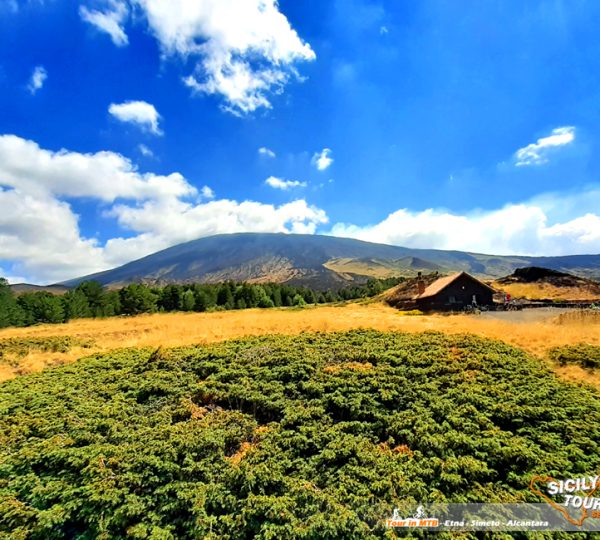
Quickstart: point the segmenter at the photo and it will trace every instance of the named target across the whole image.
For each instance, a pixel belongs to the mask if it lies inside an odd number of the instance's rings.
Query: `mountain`
[[[45,286],[38,285],[26,283],[18,283],[10,285],[10,289],[17,295],[25,293],[34,292],[48,292],[52,294],[59,295],[66,293],[69,289],[69,287],[60,284]]]
[[[114,269],[64,282],[62,285],[73,286],[83,281],[92,279],[114,288],[134,281],[156,284],[195,282],[217,282],[227,280],[258,282],[271,281],[309,286],[317,289],[338,288],[356,282],[363,282],[369,277],[385,277],[395,275],[414,275],[419,271],[457,272],[463,270],[480,277],[490,279],[504,276],[523,266],[539,266],[569,272],[586,277],[600,278],[600,255],[583,255],[556,257],[495,256],[456,251],[425,249],[414,249],[328,236],[267,233],[239,233],[206,237],[171,247]]]

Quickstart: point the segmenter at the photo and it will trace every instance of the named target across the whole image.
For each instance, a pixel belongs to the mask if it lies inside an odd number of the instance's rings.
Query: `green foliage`
[[[157,295],[152,292],[148,287],[142,284],[131,284],[119,290],[119,296],[121,308],[121,313],[128,315],[135,315],[143,313],[148,313],[156,311],[157,303]]]
[[[25,314],[22,309],[18,304],[6,279],[0,277],[0,328],[12,326],[22,326],[25,322]]]
[[[233,283],[227,282],[220,285],[218,291],[216,301],[216,306],[221,306],[225,309],[232,309],[235,307],[234,302],[234,288]]]
[[[195,301],[195,308],[194,306],[195,311],[202,312],[206,311],[209,307],[211,303],[210,299],[207,293],[198,286],[193,289]]]
[[[395,538],[399,533],[385,530],[382,522],[400,502],[503,502],[536,501],[527,486],[532,474],[546,474],[561,478],[590,474],[600,468],[600,400],[596,392],[559,381],[543,363],[505,344],[468,336],[447,336],[436,333],[414,334],[363,332],[269,336],[167,351],[125,350],[19,378],[0,385],[0,537],[41,539],[144,538],[194,539],[358,539]]]
[[[58,323],[66,321],[66,315],[63,305],[63,301],[60,297],[47,292],[37,292],[33,293],[24,293],[17,298],[17,303],[25,314],[25,324],[48,323]]]
[[[580,344],[556,347],[549,350],[548,355],[550,359],[563,365],[570,364],[575,364],[584,368],[595,369],[600,368],[600,346],[596,346],[583,343]]]
[[[173,284],[165,286],[159,293],[158,304],[159,307],[166,311],[176,311],[182,309],[183,289],[180,285]]]
[[[300,294],[296,294],[292,300],[292,305],[298,307],[302,307],[306,305],[306,301],[304,299]]]
[[[100,283],[93,281],[83,282],[61,297],[45,292],[26,293],[15,299],[6,280],[0,279],[0,327],[62,322],[77,318],[92,317],[106,317],[118,315],[132,315],[162,311],[194,311],[201,312],[218,309],[270,308],[284,306],[303,306],[307,304],[334,302],[372,296],[398,283],[403,278],[393,278],[382,280],[370,280],[366,284],[345,288],[338,291],[329,290],[324,293],[306,288],[279,284],[255,284],[227,282],[218,284],[168,285],[164,287],[150,287],[144,284],[131,284],[118,291],[107,291]]]
[[[193,291],[188,290],[183,293],[182,297],[181,308],[184,311],[193,311],[195,306],[195,299]]]
[[[122,312],[120,297],[119,291],[113,291],[105,291],[103,301],[103,311],[102,316],[109,317],[121,314]]]
[[[86,297],[89,308],[93,316],[98,317],[106,316],[106,300],[104,290],[101,284],[95,281],[86,281],[81,283],[77,286],[76,290],[82,293]]]
[[[81,289],[77,289],[66,292],[63,298],[66,317],[68,319],[92,317],[92,311],[87,297]]]

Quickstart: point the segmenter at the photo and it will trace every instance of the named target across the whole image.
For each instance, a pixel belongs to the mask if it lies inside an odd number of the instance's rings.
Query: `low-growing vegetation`
[[[290,307],[300,307],[310,304],[323,304],[376,296],[386,289],[399,283],[403,278],[372,279],[365,283],[336,290],[319,291],[308,288],[275,283],[258,284],[238,283],[230,281],[218,284],[173,284],[162,287],[153,287],[143,284],[133,283],[118,290],[106,290],[99,282],[90,281],[84,282],[63,295],[55,295],[45,291],[24,293],[15,297],[5,279],[0,278],[0,328],[12,326],[27,326],[43,323],[63,323],[73,319],[175,311],[196,312],[253,308]]]
[[[123,350],[10,381],[0,386],[0,534],[16,539],[102,538],[223,539],[393,538],[400,534],[383,527],[394,506],[417,502],[511,502],[536,500],[527,487],[532,474],[547,474],[562,478],[594,473],[600,466],[600,398],[596,392],[559,381],[543,362],[501,342],[464,335],[382,333],[368,330],[340,333],[253,337],[206,346],[161,350]]]
[[[596,346],[583,343],[570,345],[550,349],[548,353],[550,359],[562,365],[573,364],[589,369],[596,369],[600,368],[600,346]]]
[[[90,339],[83,339],[70,336],[50,336],[48,337],[6,338],[0,340],[0,363],[14,364],[33,351],[63,353],[70,351],[74,347],[90,348],[94,345],[94,341]]]

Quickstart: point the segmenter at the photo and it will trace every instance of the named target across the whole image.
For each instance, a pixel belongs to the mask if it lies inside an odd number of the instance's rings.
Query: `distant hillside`
[[[495,287],[509,293],[514,297],[521,297],[533,300],[545,299],[558,300],[600,300],[600,282],[556,270],[532,266],[533,267],[518,268],[510,275],[497,280],[494,284]]]
[[[386,277],[400,275],[414,276],[418,271],[443,273],[466,271],[481,278],[494,279],[511,273],[517,268],[525,266],[542,266],[583,276],[600,278],[600,255],[584,255],[560,257],[536,257],[496,256],[454,251],[415,249],[365,242],[352,239],[318,235],[303,235],[264,233],[240,233],[207,237],[172,247],[108,271],[68,281],[62,284],[71,286],[88,279],[95,279],[106,285],[114,287],[133,282],[164,284],[174,282],[217,282],[225,280],[256,282],[270,281],[309,286],[316,289],[339,288],[354,282],[363,282],[370,277]]]
[[[29,292],[49,292],[52,294],[60,295],[63,294],[69,290],[69,287],[60,284],[47,286],[43,286],[25,283],[19,283],[10,285],[11,290],[17,295]]]

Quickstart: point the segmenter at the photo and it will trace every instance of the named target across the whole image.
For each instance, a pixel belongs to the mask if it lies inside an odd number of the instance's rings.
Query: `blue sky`
[[[485,252],[551,255],[600,252],[600,3],[582,0],[478,1],[252,0],[3,0],[0,9],[0,272],[13,281],[52,282],[115,266],[179,242],[217,233],[248,231],[325,233],[399,245]]]

